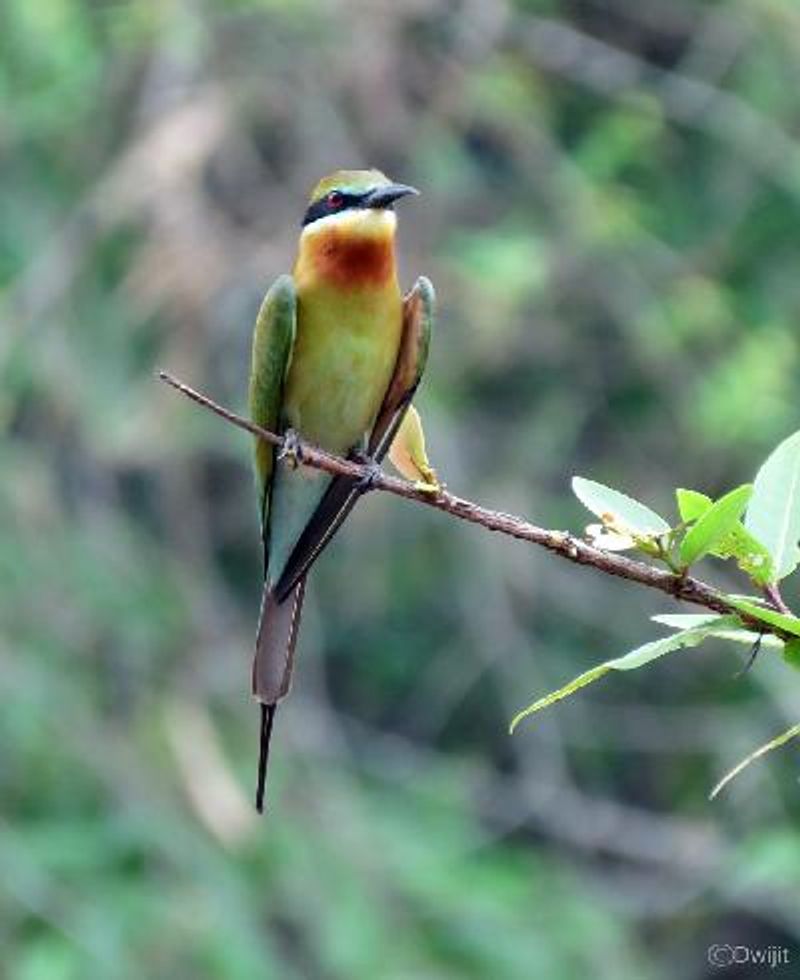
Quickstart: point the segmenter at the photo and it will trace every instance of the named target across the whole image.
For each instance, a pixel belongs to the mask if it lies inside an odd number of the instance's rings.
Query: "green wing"
[[[425,277],[419,277],[414,287],[405,297],[403,307],[403,333],[394,372],[367,442],[367,452],[379,463],[386,454],[420,382],[426,364],[434,320],[435,294],[431,282]],[[297,542],[274,589],[278,602],[282,601],[292,590],[347,517],[360,495],[355,480],[338,476],[333,480]]]
[[[291,275],[282,275],[271,286],[261,305],[254,328],[249,393],[249,408],[251,419],[257,424],[273,432],[279,432],[284,383],[291,361],[296,331],[296,293]],[[269,509],[275,464],[275,448],[260,439],[256,439],[254,450],[255,470],[259,496],[259,508],[265,551],[265,570],[268,556]]]
[[[380,462],[388,451],[421,380],[427,361],[435,315],[435,293],[431,281],[422,275],[404,300],[404,326],[403,339],[393,377],[376,420],[368,445],[368,452]]]

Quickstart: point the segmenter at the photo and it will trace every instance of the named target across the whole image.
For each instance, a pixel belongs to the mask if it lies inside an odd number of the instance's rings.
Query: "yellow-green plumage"
[[[342,456],[358,449],[382,457],[401,421],[424,368],[432,319],[433,292],[428,281],[422,279],[404,302],[397,280],[394,251],[395,217],[391,202],[413,190],[391,182],[377,171],[340,171],[319,183],[312,195],[292,277],[280,276],[264,300],[255,328],[250,389],[250,409],[253,420],[274,431],[294,430],[304,439]],[[258,442],[255,451],[265,552],[265,586],[253,674],[253,692],[264,705],[274,705],[288,690],[305,576],[313,562],[358,498],[353,482],[301,466],[296,468],[276,465],[273,448]],[[264,762],[264,733],[262,729],[262,769]]]
[[[300,278],[297,289],[299,319],[302,325],[298,335],[284,396],[284,412],[288,423],[311,441],[335,452],[343,452],[355,445],[371,427],[389,383],[396,361],[402,322],[402,299],[396,279],[379,288],[361,287],[347,291],[305,286]]]
[[[251,418],[270,430],[277,427],[280,416],[284,381],[295,339],[295,293],[291,276],[283,275],[277,279],[266,295],[258,314],[253,338],[249,392],[249,405]],[[258,439],[254,446],[255,464],[263,521],[273,466],[273,447]]]

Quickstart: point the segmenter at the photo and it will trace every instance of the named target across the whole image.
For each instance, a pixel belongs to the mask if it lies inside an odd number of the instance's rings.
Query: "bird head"
[[[357,233],[361,230],[366,233],[377,231],[389,225],[393,231],[395,221],[393,206],[395,202],[405,196],[419,194],[416,189],[407,185],[391,182],[381,171],[373,170],[340,170],[322,179],[313,190],[303,221],[304,229],[315,230],[333,226]]]
[[[340,170],[321,180],[313,190],[305,215],[294,272],[299,289],[325,284],[337,289],[382,288],[396,284],[394,237],[396,220],[392,204],[403,197],[418,193],[413,187],[392,182],[378,170]]]

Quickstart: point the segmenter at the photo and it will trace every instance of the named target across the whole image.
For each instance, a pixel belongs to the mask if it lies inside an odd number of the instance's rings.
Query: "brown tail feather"
[[[290,687],[295,648],[305,587],[305,579],[301,579],[290,594],[281,603],[277,602],[273,591],[265,584],[262,601],[253,667],[252,688],[254,697],[263,704],[275,704],[287,694]]]
[[[260,744],[256,798],[256,807],[259,813],[263,812],[264,795],[270,742],[277,702],[287,694],[290,687],[295,648],[305,587],[304,577],[282,603],[278,603],[272,590],[265,584],[262,601],[252,678],[253,694],[261,704]]]

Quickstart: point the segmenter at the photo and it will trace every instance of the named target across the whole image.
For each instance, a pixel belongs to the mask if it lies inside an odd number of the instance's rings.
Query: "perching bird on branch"
[[[395,202],[418,191],[408,186],[391,182],[379,171],[339,171],[323,179],[314,189],[304,219],[293,275],[279,276],[263,300],[254,329],[249,398],[252,421],[271,431],[296,436],[336,454],[379,461],[387,454],[404,476],[437,490],[437,479],[427,460],[419,417],[409,406],[425,367],[433,320],[434,295],[431,283],[422,276],[404,299],[398,284],[395,255]],[[262,812],[268,750],[276,705],[289,690],[306,578],[310,567],[349,513],[364,488],[353,480],[310,469],[294,454],[295,467],[278,465],[274,447],[256,439],[255,456],[264,551],[264,586],[252,676],[253,694],[262,707],[257,809]]]

